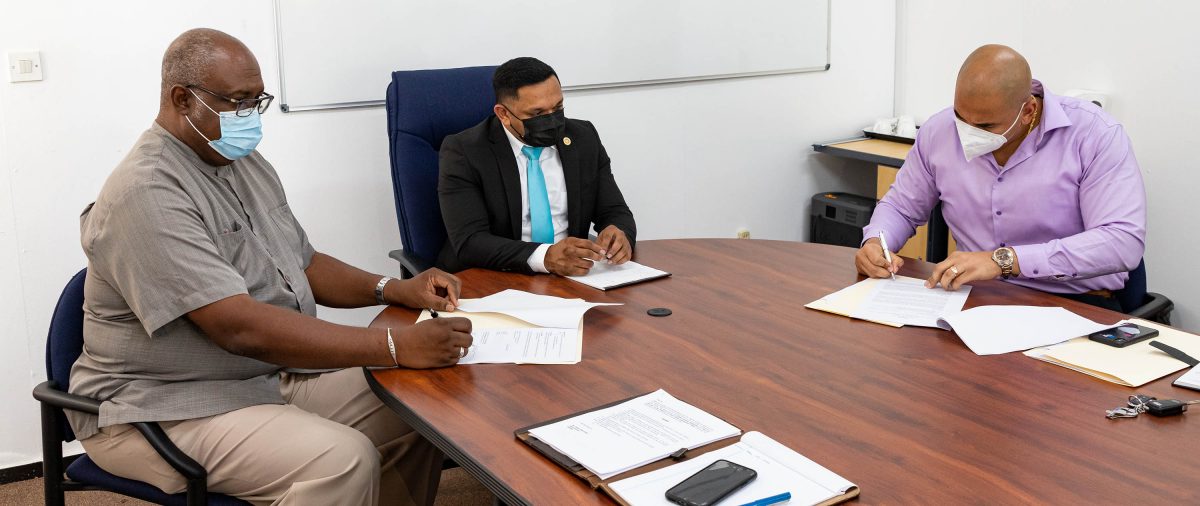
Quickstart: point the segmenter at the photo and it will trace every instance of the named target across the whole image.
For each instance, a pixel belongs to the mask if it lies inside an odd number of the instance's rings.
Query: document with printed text
[[[602,479],[606,479],[620,473],[666,457],[683,448],[691,449],[740,434],[739,429],[706,412],[679,400],[662,390],[654,392],[611,407],[585,413],[554,423],[531,429],[529,434],[569,457]]]
[[[505,329],[476,329],[472,331],[473,343],[463,358],[459,360],[459,364],[511,363],[522,364],[573,364],[579,362],[578,358],[580,354],[577,329],[529,328],[507,328]]]
[[[905,276],[897,276],[895,280],[888,278],[869,278],[832,293],[804,306],[808,308],[896,327],[907,325],[930,327],[938,327],[938,317],[961,311],[972,288],[968,285],[952,292],[939,288],[924,288],[924,280]]]

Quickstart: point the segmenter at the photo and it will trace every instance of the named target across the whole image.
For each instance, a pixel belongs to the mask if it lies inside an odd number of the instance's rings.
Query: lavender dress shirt
[[[1101,289],[1115,290],[1123,287],[1130,271],[1138,266],[1144,252],[1146,203],[1142,177],[1129,140],[1121,125],[1093,103],[1046,93],[1038,80],[1032,81],[1032,93],[1044,98],[1040,125],[1025,138],[1005,166],[999,166],[991,153],[966,162],[959,142],[953,108],[948,108],[927,119],[891,188],[878,205],[868,226],[863,228],[864,240],[884,233],[890,246],[902,246],[914,233],[916,227],[926,222],[934,206],[941,200],[943,215],[957,242],[958,251],[989,251],[1006,246],[1014,248],[1022,274],[1011,283],[1053,293],[1079,293]]]

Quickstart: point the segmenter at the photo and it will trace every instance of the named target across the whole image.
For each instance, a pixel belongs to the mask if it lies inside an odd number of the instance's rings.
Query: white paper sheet
[[[489,296],[477,299],[460,299],[458,309],[467,312],[492,312],[506,314],[537,326],[551,328],[574,328],[579,326],[585,311],[598,306],[621,305],[617,303],[593,303],[578,299],[568,299],[545,295],[534,294],[518,290],[509,289]]]
[[[528,364],[573,364],[579,362],[581,341],[577,329],[531,328],[509,328],[505,329],[476,329],[472,331],[473,342],[467,353],[458,363],[464,364],[505,363]]]
[[[856,485],[789,448],[758,432],[748,432],[735,444],[668,467],[612,483],[609,487],[632,506],[673,506],[665,497],[665,491],[689,476],[717,460],[724,459],[755,470],[758,478],[721,501],[722,504],[737,505],[787,492],[792,494],[789,504],[794,506],[818,504],[843,494]]]
[[[555,423],[532,429],[530,434],[576,461],[603,479],[666,457],[682,448],[692,449],[722,439],[737,436],[739,429],[710,414],[677,399],[660,389],[654,392],[611,407],[586,413]]]
[[[970,285],[965,285],[958,290],[953,292],[938,288],[925,288],[924,280],[901,276],[894,280],[889,279],[867,280],[874,281],[875,286],[858,307],[850,313],[851,317],[867,320],[889,322],[905,325],[929,327],[938,327],[939,317],[960,311],[965,303],[971,289]]]
[[[1014,306],[981,306],[943,316],[938,323],[941,328],[954,331],[967,346],[978,355],[987,355],[1014,352],[1058,343],[1115,326],[1091,321],[1061,307]]]
[[[1192,366],[1186,373],[1182,375],[1173,382],[1173,385],[1194,390],[1200,390],[1200,367]]]
[[[614,265],[603,262],[595,262],[587,274],[582,276],[568,276],[567,278],[601,290],[623,286],[647,280],[668,276],[669,273],[634,262],[630,261],[620,265]]]

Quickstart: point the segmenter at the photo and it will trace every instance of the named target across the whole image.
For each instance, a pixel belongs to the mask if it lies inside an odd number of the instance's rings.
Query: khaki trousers
[[[360,368],[353,368],[322,374],[281,374],[281,391],[287,404],[254,406],[206,418],[160,423],[174,444],[208,470],[208,491],[239,497],[254,504],[299,505],[385,504],[430,505],[436,495],[444,455],[407,425],[372,393]],[[151,448],[142,435],[128,424],[105,427],[81,443],[89,456],[103,469],[116,475],[149,483],[170,494],[185,491],[187,482]]]

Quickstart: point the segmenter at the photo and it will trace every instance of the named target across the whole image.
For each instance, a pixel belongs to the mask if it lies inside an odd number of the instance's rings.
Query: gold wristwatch
[[[1003,279],[1008,279],[1013,276],[1013,268],[1016,256],[1014,250],[1010,247],[1002,247],[995,250],[992,255],[992,259],[997,263],[1001,270],[1001,275]]]

